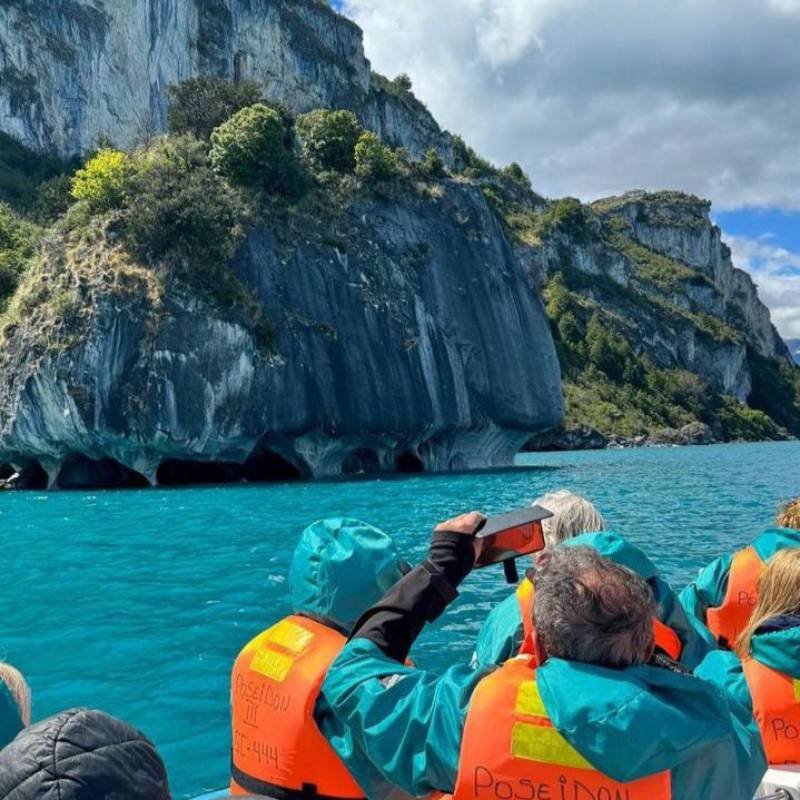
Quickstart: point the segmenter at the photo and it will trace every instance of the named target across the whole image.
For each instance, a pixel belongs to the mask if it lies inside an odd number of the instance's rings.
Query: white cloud
[[[632,188],[681,188],[712,199],[718,209],[755,205],[800,208],[800,0],[530,0],[344,0],[345,11],[364,28],[367,53],[378,70],[387,74],[410,73],[416,90],[444,126],[463,135],[481,153],[500,163],[518,160],[530,174],[536,188],[548,196],[575,195],[587,199]]]
[[[800,338],[800,253],[790,251],[774,243],[771,236],[767,235],[757,239],[726,235],[726,240],[731,248],[734,261],[739,267],[751,273],[759,288],[759,295],[764,303],[770,308],[774,324],[785,338]]]

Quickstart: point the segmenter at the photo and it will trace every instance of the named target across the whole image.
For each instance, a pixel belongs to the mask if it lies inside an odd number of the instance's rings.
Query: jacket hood
[[[131,726],[100,711],[78,709],[64,712],[25,729],[0,754],[0,800],[170,800],[166,770],[152,743],[142,734]]]
[[[731,757],[732,740],[743,739],[732,734],[736,725],[723,692],[713,685],[690,675],[647,666],[618,670],[550,658],[537,672],[537,680],[543,700],[554,725],[595,768],[620,781],[634,780],[653,773],[677,768],[690,769],[706,757]],[[704,786],[699,773],[696,797],[738,797],[743,795],[742,787]],[[748,753],[743,755],[758,765],[759,753]]]
[[[756,633],[751,640],[751,653],[756,660],[767,666],[796,678],[800,678],[800,626],[793,626],[779,630],[762,633]]]
[[[800,548],[800,531],[784,528],[778,528],[777,527],[767,529],[752,542],[752,546],[756,551],[763,561],[767,561],[780,550],[787,548]]]
[[[364,611],[379,600],[387,590],[405,574],[408,566],[399,558],[392,539],[377,528],[358,520],[346,518],[334,518],[318,521],[304,530],[293,557],[289,578],[294,613],[306,613],[329,620],[349,632]]]
[[[587,546],[594,549],[617,564],[631,569],[648,582],[659,576],[658,569],[642,551],[619,534],[611,531],[605,531],[579,535],[562,543],[563,547],[572,547]]]

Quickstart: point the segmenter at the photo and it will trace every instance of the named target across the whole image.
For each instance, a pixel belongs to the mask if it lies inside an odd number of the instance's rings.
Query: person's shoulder
[[[796,529],[773,527],[765,530],[753,540],[751,546],[755,549],[759,556],[763,561],[767,561],[774,555],[781,550],[788,548],[800,548],[800,531]]]
[[[594,549],[602,555],[620,565],[631,569],[646,580],[650,580],[658,575],[658,570],[643,550],[616,531],[601,531],[582,534],[563,544],[569,547],[586,546]]]

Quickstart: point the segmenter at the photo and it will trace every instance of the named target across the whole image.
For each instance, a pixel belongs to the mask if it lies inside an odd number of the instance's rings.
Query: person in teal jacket
[[[704,626],[709,622],[707,616],[709,609],[721,607],[726,596],[733,558],[737,554],[733,553],[717,558],[704,568],[693,582],[686,586],[679,594],[679,600],[687,615]],[[783,549],[800,547],[800,530],[784,527],[774,527],[766,530],[752,542],[751,546],[765,564],[771,557]],[[735,643],[729,642],[730,647]],[[779,515],[779,523],[782,521]]]
[[[677,634],[682,646],[680,661],[687,669],[692,670],[700,663],[709,651],[716,648],[716,642],[706,627],[694,618],[687,615],[668,582],[661,577],[657,568],[641,550],[614,532],[585,533],[564,541],[560,544],[567,547],[584,546],[591,547],[607,558],[634,571],[647,581],[652,591],[657,609],[656,616]],[[473,666],[482,667],[501,664],[518,653],[523,639],[523,624],[520,606],[515,592],[493,609],[480,629],[473,661]]]
[[[331,518],[316,522],[304,530],[294,552],[289,572],[288,583],[293,613],[317,621],[347,636],[365,609],[375,602],[412,567],[400,557],[392,539],[384,532],[367,523],[351,518]],[[400,795],[377,771],[366,775],[360,785],[371,800],[386,800]],[[324,699],[318,696],[314,711],[314,720],[324,735],[331,712]],[[237,725],[242,724],[234,713],[234,742]],[[237,665],[232,680],[234,691],[237,684]],[[234,752],[233,767],[238,769]],[[276,725],[280,718],[271,718]],[[245,773],[244,780],[253,778]]]
[[[0,750],[10,743],[24,727],[30,724],[30,691],[26,682],[20,672],[10,665],[0,662]]]
[[[326,735],[357,780],[377,769],[388,780],[416,797],[436,791],[453,792],[457,778],[462,734],[474,690],[493,668],[473,669],[468,665],[455,665],[440,675],[403,665],[406,654],[426,623],[435,620],[457,595],[457,587],[471,570],[474,560],[473,535],[483,517],[473,513],[438,526],[427,559],[362,616],[349,642],[329,671],[321,692],[332,713]],[[766,768],[760,737],[749,712],[711,683],[694,678],[679,667],[671,669],[641,664],[620,670],[572,659],[540,656],[536,679],[549,716],[559,733],[597,770],[618,781],[630,781],[669,769],[673,800],[750,800]],[[616,589],[638,582],[636,574],[601,557],[587,547],[571,553],[587,554],[604,565],[603,574],[617,571]],[[647,604],[643,619],[650,620],[653,606],[645,583],[639,580]],[[577,638],[564,631],[561,642],[568,649]],[[553,550],[550,559],[570,557],[566,550]],[[548,597],[559,593],[540,589]],[[537,637],[542,626],[537,618]]]
[[[800,763],[800,743],[796,731],[800,707],[795,687],[800,678],[800,548],[786,548],[772,557],[762,578],[758,602],[751,619],[736,645],[736,652],[717,651],[708,656],[697,670],[696,675],[715,683],[737,701],[742,703],[758,717],[769,762],[775,764]],[[779,677],[778,683],[773,683],[772,676]]]

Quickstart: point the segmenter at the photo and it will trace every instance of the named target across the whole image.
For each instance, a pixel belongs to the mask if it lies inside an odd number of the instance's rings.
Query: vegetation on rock
[[[348,111],[330,111],[323,109],[318,109],[298,117],[296,126],[302,143],[303,156],[312,167],[318,170],[335,170],[341,172],[352,172],[356,166],[355,149],[364,130],[353,113]]]
[[[38,226],[20,217],[7,205],[0,203],[0,312],[4,309],[17,287],[36,254],[41,232]]]
[[[175,134],[188,134],[202,140],[209,139],[213,131],[239,111],[260,102],[262,98],[262,92],[257,84],[250,82],[240,82],[232,83],[219,78],[201,77],[168,87],[167,94],[169,103],[168,116],[169,132]]]
[[[360,137],[355,149],[355,170],[358,177],[370,183],[388,181],[400,175],[400,166],[396,153],[383,143],[377,135],[371,132],[364,132]]]
[[[719,439],[767,439],[800,433],[800,372],[748,349],[752,388],[748,406],[718,392],[701,376],[658,360],[643,341],[635,319],[646,318],[675,337],[680,330],[720,347],[742,348],[748,338],[735,319],[721,318],[692,301],[693,293],[715,293],[714,283],[698,270],[641,244],[633,235],[635,225],[699,226],[709,213],[706,202],[680,193],[634,194],[585,205],[573,197],[548,202],[534,192],[528,177],[516,163],[499,170],[456,136],[453,142],[456,174],[451,176],[437,150],[416,162],[364,129],[352,112],[318,109],[294,118],[284,110],[263,104],[257,85],[202,77],[170,88],[169,134],[130,154],[103,146],[82,165],[42,158],[0,133],[0,197],[12,205],[0,204],[0,330],[5,339],[21,324],[40,330],[37,347],[67,347],[77,342],[90,314],[105,295],[135,296],[156,320],[164,293],[181,289],[245,323],[265,352],[275,348],[275,328],[230,265],[251,223],[271,224],[278,236],[310,235],[307,220],[335,220],[358,195],[409,193],[421,199],[442,197],[441,182],[450,179],[477,186],[506,228],[510,242],[531,265],[546,252],[549,263],[544,296],[563,373],[568,427],[590,426],[608,436],[636,437],[697,422],[707,423]],[[406,75],[392,81],[373,75],[373,89],[400,97],[411,111],[419,106]],[[575,264],[586,255],[623,264],[625,279],[588,272]],[[329,241],[343,254],[348,244],[332,221]],[[426,265],[427,245],[423,242],[408,262]]]
[[[119,208],[124,200],[127,183],[132,171],[131,159],[125,152],[109,149],[103,149],[88,161],[85,167],[77,171],[72,180],[72,196],[77,200],[85,202],[92,211],[101,212]]]
[[[296,191],[298,183],[298,168],[293,154],[287,144],[287,132],[280,114],[274,109],[261,103],[240,110],[228,120],[215,129],[211,135],[210,163],[217,172],[236,184],[285,193]]]

